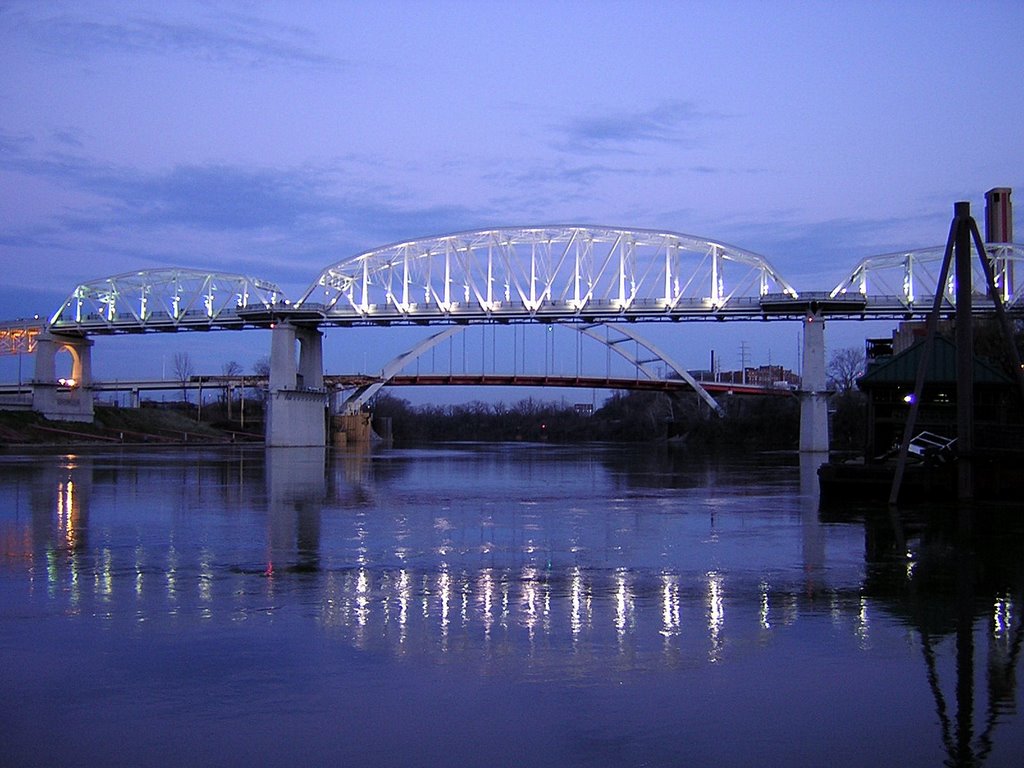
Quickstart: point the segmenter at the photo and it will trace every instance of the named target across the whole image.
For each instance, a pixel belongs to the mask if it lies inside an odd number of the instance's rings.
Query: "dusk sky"
[[[716,239],[762,254],[799,290],[830,290],[863,256],[943,243],[955,200],[970,200],[981,221],[985,191],[997,185],[1024,189],[1024,91],[1019,54],[1024,28],[1024,2],[897,2],[799,3],[719,2],[43,2],[0,2],[0,256],[3,266],[0,319],[52,312],[78,283],[102,276],[169,265],[243,273],[275,281],[296,298],[324,267],[359,252],[400,239],[492,226],[561,223],[666,229]],[[794,365],[796,327],[733,329],[718,342],[732,358],[739,337],[750,341],[760,365],[765,346],[775,343],[775,360]],[[269,336],[248,333],[245,347],[230,355],[247,365],[269,349]],[[829,345],[863,343],[865,325],[846,322]],[[710,342],[703,340],[677,355],[693,367],[704,363]],[[195,351],[217,373],[223,354],[204,338]],[[98,341],[98,375],[103,376],[103,351],[129,342]],[[344,368],[338,353],[328,355],[328,369]],[[348,344],[333,330],[329,345]]]

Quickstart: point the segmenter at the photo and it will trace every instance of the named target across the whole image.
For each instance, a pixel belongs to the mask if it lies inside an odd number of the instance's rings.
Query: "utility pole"
[[[960,499],[971,499],[974,494],[973,472],[974,420],[974,369],[972,301],[971,227],[972,221],[969,202],[957,202],[954,207],[955,216],[959,223],[954,240],[954,271],[956,282],[955,304],[956,312],[955,330],[957,398],[957,449],[960,456],[958,463],[958,495]],[[989,258],[983,248],[979,253],[979,258],[984,260]]]
[[[744,341],[740,341],[740,356],[741,378],[741,383],[745,385],[747,381],[748,351],[749,353],[748,342]]]

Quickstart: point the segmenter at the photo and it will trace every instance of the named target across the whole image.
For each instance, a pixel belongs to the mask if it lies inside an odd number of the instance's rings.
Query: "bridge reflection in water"
[[[928,690],[935,730],[929,740],[954,765],[978,765],[992,753],[1002,727],[1021,733],[1015,670],[1022,642],[1021,598],[1024,574],[1015,559],[1023,536],[1019,520],[993,531],[983,525],[968,534],[935,518],[887,516],[871,510],[840,516],[818,510],[813,496],[801,496],[795,473],[782,496],[767,485],[777,465],[744,488],[722,490],[752,466],[726,467],[666,456],[654,461],[599,450],[582,456],[553,450],[543,457],[479,448],[327,457],[321,448],[152,453],[138,458],[112,453],[31,460],[4,459],[2,538],[6,597],[66,614],[64,620],[195,634],[205,627],[315,626],[323,638],[386,657],[449,663],[556,685],[614,675],[752,664],[781,688],[794,685],[763,665],[769,659],[792,666],[791,652],[821,654],[852,669],[889,668],[909,650],[918,660],[894,676]],[[477,479],[476,490],[449,481],[467,470]],[[864,683],[846,678],[834,695],[860,690]],[[886,687],[875,692],[876,704],[900,692]],[[794,500],[782,509],[764,510],[787,494]]]
[[[451,508],[429,520],[431,545],[424,550],[422,532],[408,515],[396,516],[385,529],[364,512],[348,520],[343,537],[350,543],[354,564],[336,567],[321,562],[322,521],[329,492],[348,496],[346,506],[371,508],[373,495],[370,454],[354,453],[344,456],[331,477],[325,475],[323,449],[271,449],[267,454],[267,485],[270,505],[267,596],[295,586],[281,581],[306,573],[317,573],[318,623],[344,635],[359,648],[382,644],[401,654],[413,646],[420,652],[450,652],[453,637],[460,648],[475,647],[487,654],[496,644],[525,645],[533,655],[541,644],[558,654],[561,640],[570,639],[572,646],[614,639],[619,654],[649,651],[652,643],[664,651],[678,650],[682,641],[707,645],[707,657],[714,659],[721,650],[725,619],[726,575],[715,571],[683,575],[676,571],[555,563],[560,555],[577,555],[591,548],[577,534],[565,553],[551,550],[560,532],[548,530],[543,515],[530,513],[531,501],[519,502],[524,511],[508,520],[493,512],[483,514],[472,532]],[[770,631],[772,620],[789,624],[800,614],[797,594],[773,595],[767,580],[755,585],[759,627]],[[831,598],[837,620],[844,612],[840,604],[849,597],[837,593]],[[600,555],[602,560],[613,559],[619,547],[613,545]],[[605,529],[600,535],[612,539],[617,531]],[[729,597],[745,601],[748,595]]]

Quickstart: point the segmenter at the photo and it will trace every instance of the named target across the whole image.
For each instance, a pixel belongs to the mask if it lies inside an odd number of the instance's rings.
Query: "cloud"
[[[0,164],[7,162],[11,162],[13,158],[19,157],[29,150],[34,143],[34,139],[30,136],[26,135],[16,135],[0,132]]]
[[[544,223],[579,223],[664,227],[712,237],[764,255],[800,290],[828,290],[863,257],[892,249],[892,242],[922,247],[942,238],[944,222],[931,216],[919,221],[908,217],[809,220],[795,211],[768,211],[757,220],[720,218],[700,226],[693,211],[626,210],[621,199],[611,207],[597,208],[592,188],[606,177],[626,174],[641,181],[653,172],[643,168],[617,168],[615,163],[535,163],[532,168],[511,167],[488,174],[488,188],[470,203],[428,201],[431,196],[374,177],[380,166],[372,157],[348,156],[328,164],[273,168],[214,163],[177,165],[160,171],[143,171],[90,160],[69,152],[32,156],[33,144],[19,137],[1,136],[0,169],[46,180],[68,198],[31,221],[5,228],[3,244],[22,254],[103,254],[108,261],[88,262],[90,277],[154,265],[180,265],[222,271],[243,271],[284,284],[307,285],[325,266],[391,242],[482,227]]]
[[[636,152],[638,145],[645,143],[694,143],[693,128],[719,116],[700,111],[693,103],[685,101],[669,101],[657,105],[647,110],[634,112],[612,112],[605,114],[577,117],[559,128],[560,138],[558,148],[571,151],[603,151]]]
[[[181,266],[251,274],[289,286],[307,286],[325,267],[363,251],[395,241],[475,228],[483,222],[500,223],[489,209],[453,204],[418,204],[419,198],[405,190],[363,181],[375,166],[370,159],[347,158],[342,165],[259,168],[221,164],[186,164],[153,173],[99,162],[66,152],[36,156],[22,152],[33,145],[0,137],[0,146],[11,146],[12,152],[0,153],[0,175],[16,175],[45,190],[60,190],[61,199],[18,225],[5,227],[0,243],[22,263],[36,262],[53,275],[67,275],[70,282],[155,266]],[[29,284],[39,278],[26,269],[24,276],[7,275],[13,281]]]
[[[80,133],[77,130],[68,128],[54,130],[51,134],[55,142],[63,146],[73,149],[82,149],[84,145],[79,137]]]
[[[792,283],[800,290],[830,290],[864,258],[894,251],[893,243],[905,243],[908,249],[941,245],[945,238],[944,223],[938,215],[849,219],[839,218],[816,221],[802,221],[786,214],[777,214],[757,222],[723,224],[723,239],[763,255]],[[936,233],[931,240],[929,233]]]
[[[649,177],[656,175],[655,171],[634,167],[618,167],[607,164],[596,164],[582,165],[560,163],[553,164],[544,163],[518,174],[515,178],[515,183],[530,188],[540,185],[557,184],[569,184],[583,186],[592,185],[601,179],[611,176]]]
[[[623,207],[627,195],[618,194],[629,185],[664,177],[666,170],[642,167],[632,163],[601,162],[581,163],[564,155],[551,159],[500,161],[493,162],[479,177],[492,193],[488,200],[495,225],[519,225],[545,223],[622,223]],[[610,184],[618,196],[610,207],[614,210],[612,220],[603,220],[599,204]],[[515,219],[509,220],[510,210]]]
[[[221,165],[179,166],[166,173],[132,179],[105,178],[100,185],[127,205],[134,205],[133,201],[144,201],[134,210],[140,219],[162,224],[178,224],[214,231],[293,227],[305,217],[319,214],[329,208],[329,203],[317,194],[315,181],[300,172],[274,169],[251,170]]]
[[[102,199],[103,204],[74,210],[66,215],[76,228],[89,228],[115,218],[122,225],[180,225],[212,231],[244,230],[293,226],[304,217],[319,214],[331,208],[330,203],[317,188],[323,181],[317,174],[299,169],[253,169],[217,164],[176,166],[166,171],[150,173],[89,160],[75,154],[53,153],[43,159],[20,151],[28,146],[23,142],[6,141],[0,136],[0,149],[11,148],[0,156],[0,170],[14,171],[34,177],[48,178],[65,189],[77,189]]]
[[[70,12],[56,16],[31,19],[23,15],[14,19],[22,33],[31,35],[38,43],[51,51],[62,55],[116,52],[131,54],[185,56],[207,61],[257,66],[296,65],[319,67],[334,67],[346,64],[344,60],[318,51],[313,44],[313,34],[309,31],[239,14],[224,14],[201,21],[145,18],[83,18]]]
[[[60,306],[63,300],[67,298],[69,291],[64,286],[53,288],[49,287],[0,285],[0,305],[3,309],[2,316],[4,320],[31,318],[35,315],[42,317],[47,317]],[[26,379],[29,378],[30,363],[25,362]]]

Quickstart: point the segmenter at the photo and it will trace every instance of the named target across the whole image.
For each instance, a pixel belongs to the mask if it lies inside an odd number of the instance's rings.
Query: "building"
[[[924,339],[918,339],[900,352],[886,356],[878,339],[869,344],[867,373],[858,380],[858,386],[867,395],[867,415],[865,457],[866,462],[880,461],[898,449],[912,400],[920,358],[924,350]],[[979,449],[1014,448],[1020,435],[1019,416],[1014,380],[982,357],[974,357],[975,446]],[[957,436],[956,346],[946,336],[936,334],[932,345],[914,433],[929,432],[951,440]]]
[[[757,367],[748,367],[741,370],[720,372],[716,380],[723,383],[742,384],[765,387],[773,387],[785,389],[797,389],[800,384],[800,377],[796,374],[780,365],[762,365]]]

